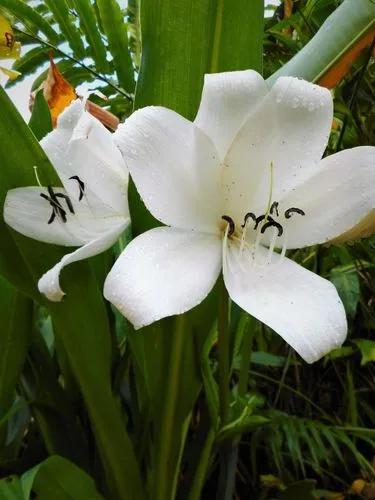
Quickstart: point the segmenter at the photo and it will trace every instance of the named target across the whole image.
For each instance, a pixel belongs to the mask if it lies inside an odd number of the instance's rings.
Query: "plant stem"
[[[200,500],[208,468],[211,455],[211,451],[215,438],[215,432],[213,428],[210,428],[200,454],[199,462],[193,478],[192,485],[189,493],[188,500]]]
[[[180,315],[176,317],[175,330],[172,332],[169,370],[168,372],[167,383],[163,397],[164,401],[163,413],[156,454],[154,483],[153,488],[153,500],[172,500],[173,496],[174,483],[173,478],[169,475],[171,464],[171,449],[173,444],[175,427],[174,422],[176,411],[176,405],[180,380],[180,370],[184,343],[185,315]]]
[[[218,352],[219,374],[219,388],[220,410],[220,423],[222,427],[227,424],[229,420],[230,390],[229,384],[230,374],[230,340],[229,317],[229,297],[223,279],[221,279],[219,300],[218,321]],[[229,442],[224,442],[220,451],[220,478],[217,493],[217,499],[231,500],[230,491],[233,491],[234,484],[231,472],[233,462],[232,451],[232,444]]]
[[[241,437],[235,437],[232,441],[228,441],[223,444],[221,459],[221,471],[218,492],[218,498],[225,500],[232,500],[235,489],[235,481],[238,456],[238,445]],[[237,333],[242,339],[241,359],[240,372],[238,386],[238,396],[243,397],[247,393],[250,360],[253,340],[253,330],[250,329],[254,322],[251,317],[244,313],[240,320]]]
[[[239,378],[238,387],[238,394],[240,397],[245,395],[247,391],[249,374],[249,370],[254,334],[254,329],[250,329],[251,326],[254,326],[254,322],[248,314],[244,314],[240,326],[244,329],[243,340],[243,344],[241,352],[241,361]]]
[[[229,397],[230,393],[229,386],[230,364],[229,356],[230,346],[229,315],[229,297],[223,281],[221,279],[218,316],[218,351],[219,373],[219,388],[220,408],[221,426],[224,426],[228,422],[229,412]]]

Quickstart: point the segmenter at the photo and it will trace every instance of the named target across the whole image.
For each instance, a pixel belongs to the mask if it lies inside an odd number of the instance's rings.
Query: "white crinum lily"
[[[295,78],[280,78],[270,90],[258,73],[246,71],[206,75],[200,107],[194,124],[165,107],[147,107],[134,113],[115,133],[115,138],[140,194],[151,213],[169,227],[159,227],[140,235],[126,247],[106,279],[104,294],[138,329],[166,316],[183,313],[200,303],[211,290],[222,268],[226,287],[232,300],[249,313],[274,329],[308,362],[312,362],[343,342],[347,329],[344,309],[334,286],[328,281],[298,265],[285,256],[285,251],[328,241],[357,224],[374,206],[375,166],[375,148],[360,147],[321,159],[327,144],[333,116],[332,98],[328,90]]]
[[[13,189],[8,192],[4,206],[4,218],[7,224],[24,235],[44,242],[67,246],[80,246],[77,250],[64,256],[56,265],[42,276],[38,284],[39,291],[53,301],[60,301],[65,293],[60,289],[59,278],[60,271],[66,265],[98,254],[112,246],[130,222],[127,198],[128,172],[120,152],[113,142],[111,133],[96,119],[87,112],[80,100],[75,100],[59,117],[56,128],[41,141],[42,146],[59,176],[63,187],[45,187],[35,186]]]

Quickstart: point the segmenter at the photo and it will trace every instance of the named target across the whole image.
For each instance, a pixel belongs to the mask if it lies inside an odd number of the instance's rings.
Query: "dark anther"
[[[73,179],[77,181],[78,182],[79,190],[79,201],[81,201],[83,197],[85,189],[85,183],[76,175],[72,176],[68,179]]]
[[[244,223],[240,226],[243,228],[245,227],[249,218],[251,218],[256,224],[257,219],[254,213],[248,212],[247,214],[246,212],[244,219]]]
[[[305,214],[305,212],[304,211],[300,209],[295,207],[291,207],[285,211],[285,218],[289,219],[292,215],[294,213],[300,214],[300,215],[304,216]]]
[[[66,210],[62,206],[58,198],[64,199],[69,210],[73,214],[75,213],[73,206],[70,199],[66,194],[62,193],[54,193],[52,186],[47,186],[47,191],[48,189],[49,196],[43,193],[40,193],[40,196],[48,201],[52,208],[52,213],[48,221],[48,224],[51,224],[57,216],[61,216],[60,217],[65,224],[67,220],[66,215]]]
[[[279,213],[278,208],[279,203],[275,201],[276,202],[273,202],[270,208],[270,214],[273,214],[274,210],[275,212],[277,217],[279,217]]]
[[[48,191],[51,199],[55,202],[55,204],[62,208],[62,207],[58,199],[59,198],[60,198],[64,199],[70,212],[74,214],[75,213],[70,199],[66,194],[62,193],[56,193],[54,192],[52,187],[51,186],[47,186]]]
[[[230,236],[234,233],[235,229],[235,224],[232,218],[226,215],[224,215],[223,214],[222,219],[229,223],[229,229],[228,236]]]
[[[60,197],[60,198],[64,199],[68,207],[69,211],[73,214],[75,213],[72,203],[69,197],[66,195],[62,193],[57,193],[55,194],[56,198]]]
[[[255,231],[257,229],[261,221],[262,222],[266,217],[266,215],[261,215],[256,218],[256,223],[254,227]]]
[[[263,225],[261,229],[261,233],[264,234],[266,230],[270,227],[276,227],[278,231],[278,236],[280,237],[283,233],[283,227],[271,217],[269,215],[267,218],[267,222]]]
[[[14,44],[14,37],[11,33],[7,32],[3,35],[5,35],[6,42],[6,46],[9,48],[12,48]]]
[[[60,216],[63,222],[65,223],[67,219],[66,218],[66,212],[62,207],[59,202],[43,193],[39,193],[42,198],[47,200],[50,204],[52,208],[52,213],[48,221],[48,224],[51,224],[54,220],[56,216],[56,215]]]

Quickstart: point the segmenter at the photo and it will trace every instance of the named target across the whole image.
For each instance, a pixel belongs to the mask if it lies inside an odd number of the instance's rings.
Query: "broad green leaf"
[[[281,76],[295,76],[300,77],[312,82],[318,82],[336,63],[345,53],[349,51],[364,34],[374,28],[375,24],[375,3],[371,0],[345,0],[328,18],[316,34],[305,47],[269,79],[271,83]]]
[[[85,57],[85,49],[82,40],[81,35],[75,25],[67,3],[66,0],[44,0],[46,5],[48,6],[58,24],[61,31],[73,52],[76,57],[80,59]]]
[[[127,29],[121,9],[117,0],[97,0],[97,4],[104,31],[107,37],[110,51],[112,55],[119,83],[125,90],[132,91],[134,87],[134,71],[129,50]]]
[[[108,63],[106,59],[106,49],[100,34],[96,20],[95,12],[91,3],[90,0],[71,0],[72,5],[74,6],[77,12],[82,30],[86,36],[93,59],[94,59],[97,71],[102,72],[106,72],[108,69]]]
[[[189,119],[194,119],[199,104],[204,74],[229,69],[246,69],[251,66],[261,72],[263,17],[263,1],[252,2],[258,8],[250,9],[247,0],[238,1],[232,13],[233,3],[228,0],[179,0],[143,0],[141,4],[140,22],[142,33],[142,59],[135,97],[135,108],[151,105],[162,105],[174,110]],[[157,341],[152,335],[152,329],[158,328],[158,342],[153,351],[152,366],[148,365],[146,356],[139,366],[148,366],[147,371],[143,370],[146,386],[151,389],[150,397],[154,410],[153,427],[159,430],[155,433],[153,463],[151,467],[150,484],[151,492],[155,500],[163,500],[174,497],[183,447],[190,416],[200,389],[199,365],[200,357],[194,342],[194,332],[202,332],[199,341],[200,349],[210,329],[215,310],[215,299],[210,303],[213,296],[195,311],[186,316],[183,334],[174,332],[168,319],[152,327],[143,330],[142,339],[136,339],[139,344],[143,343],[143,349],[138,345],[137,354],[151,352]],[[135,235],[159,224],[145,209],[132,182],[129,189],[129,201],[132,218],[132,226]],[[194,320],[193,316],[200,311],[202,316]],[[164,398],[160,398],[160,389],[163,388]],[[175,359],[181,359],[176,365]],[[170,366],[173,362],[173,374]]]
[[[367,339],[359,339],[354,341],[356,345],[357,345],[361,352],[362,357],[361,361],[361,365],[364,365],[370,362],[374,362],[375,360],[375,341]]]
[[[44,97],[42,89],[36,93],[31,117],[29,122],[29,126],[32,131],[37,139],[40,140],[48,134],[52,129],[52,125],[51,114],[47,103]]]
[[[67,460],[59,456],[51,456],[43,462],[24,474],[21,479],[22,489],[27,500],[32,490],[35,492],[40,500],[103,500],[103,498],[96,489],[93,479],[75,465]]]
[[[23,24],[31,27],[35,30],[34,33],[36,33],[40,30],[48,39],[52,43],[57,44],[59,40],[59,36],[46,20],[34,9],[25,2],[21,0],[0,0],[0,7],[3,7]]]
[[[132,500],[142,498],[142,487],[132,445],[126,431],[119,407],[112,394],[111,387],[111,339],[105,305],[93,273],[87,262],[81,262],[67,267],[62,274],[62,287],[68,294],[62,303],[45,303],[49,309],[58,335],[64,347],[70,365],[84,398],[93,426],[109,485],[115,497]],[[46,185],[58,182],[57,177],[35,138],[22,119],[3,90],[0,87],[0,106],[7,118],[6,122],[0,120],[0,155],[3,159],[0,183],[0,199],[1,213],[7,190],[13,187],[25,185],[36,185],[33,166],[37,165],[40,181]],[[0,229],[11,234],[33,275],[35,281],[60,258],[66,250],[34,241],[6,228],[5,223]],[[7,264],[11,270],[17,267],[18,263],[12,257]]]
[[[17,476],[10,476],[6,478],[1,480],[0,481],[0,500],[29,500],[25,498],[23,492],[20,480]]]
[[[357,273],[353,270],[346,271],[343,267],[336,267],[331,270],[330,275],[330,281],[334,284],[343,303],[347,316],[352,319],[355,315],[360,297],[360,288],[359,279]]]
[[[32,310],[33,305],[30,299],[21,294],[3,278],[0,276],[0,316],[1,320],[0,337],[0,421],[9,410],[14,400],[16,386],[25,360],[27,347],[30,337],[30,333]],[[6,425],[0,429],[0,446],[4,445],[6,434]]]

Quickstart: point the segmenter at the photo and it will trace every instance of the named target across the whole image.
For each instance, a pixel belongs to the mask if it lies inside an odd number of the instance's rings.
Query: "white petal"
[[[247,312],[273,329],[288,343],[309,363],[314,362],[333,349],[339,347],[346,337],[347,327],[344,309],[336,290],[333,284],[286,258],[277,263],[280,256],[275,254],[273,258],[273,263],[263,266],[251,263],[251,257],[246,249],[241,256],[238,246],[231,245],[227,253],[227,261],[224,267],[224,280],[231,299]],[[258,247],[257,261],[265,261],[268,250]]]
[[[329,241],[348,231],[368,216],[375,207],[375,147],[365,146],[346,150],[325,158],[313,170],[309,178],[300,185],[295,187],[280,204],[280,211],[290,207],[299,207],[305,212],[305,216],[295,215],[283,223],[287,229],[287,248],[296,248]]]
[[[60,198],[60,202],[66,212],[66,223],[58,216],[48,225],[52,212],[52,208],[48,200],[42,198],[39,194],[43,193],[48,196],[47,188],[33,187],[11,189],[13,190],[8,191],[4,204],[4,219],[7,224],[17,231],[26,236],[44,242],[67,246],[80,246],[96,238],[110,229],[123,223],[125,218],[102,212],[100,219],[86,205],[78,202],[72,202],[75,213],[71,213],[66,205],[66,201]],[[53,188],[55,193],[66,193],[62,188]]]
[[[164,317],[184,313],[200,303],[208,294],[214,285],[221,269],[221,243],[220,238],[214,235],[163,227],[151,230],[134,239],[124,250],[107,277],[104,287],[104,295],[137,329],[152,323]]]
[[[219,179],[220,173],[218,156],[215,147],[208,137],[193,124],[173,111],[159,107],[147,107],[137,111],[120,126],[113,136],[121,151],[137,188],[147,207],[154,216],[166,224],[182,228],[206,231],[216,231],[218,221],[222,215],[219,193]]]
[[[266,97],[260,101],[259,106],[250,114],[234,140],[225,160],[224,177],[224,190],[227,200],[226,213],[238,221],[243,220],[244,212],[250,211],[263,213],[266,209],[272,185],[273,200],[278,200],[290,187],[294,182],[294,178],[301,169],[310,168],[321,159],[329,137],[333,114],[332,98],[328,90],[299,79],[283,77],[278,79]]]
[[[91,206],[99,204],[106,206],[118,214],[128,215],[127,195],[128,173],[120,153],[113,142],[111,133],[95,118],[83,109],[82,103],[78,100],[72,103],[62,115],[58,121],[57,128],[45,137],[41,142],[43,148],[57,172],[70,196],[74,199],[78,199],[80,194],[78,179],[70,179],[76,175],[84,184],[84,201]]]
[[[201,101],[199,109],[194,123],[206,133],[213,141],[219,153],[221,159],[224,158],[229,147],[248,114],[254,109],[260,99],[267,93],[268,89],[267,85],[261,76],[256,72],[252,70],[238,71],[209,74],[205,74]]]
[[[52,301],[57,302],[61,301],[65,294],[60,287],[59,276],[62,269],[67,265],[96,255],[111,247],[116,241],[127,225],[128,221],[114,227],[109,231],[103,234],[71,253],[64,256],[59,263],[58,263],[41,277],[38,283],[39,291]]]

